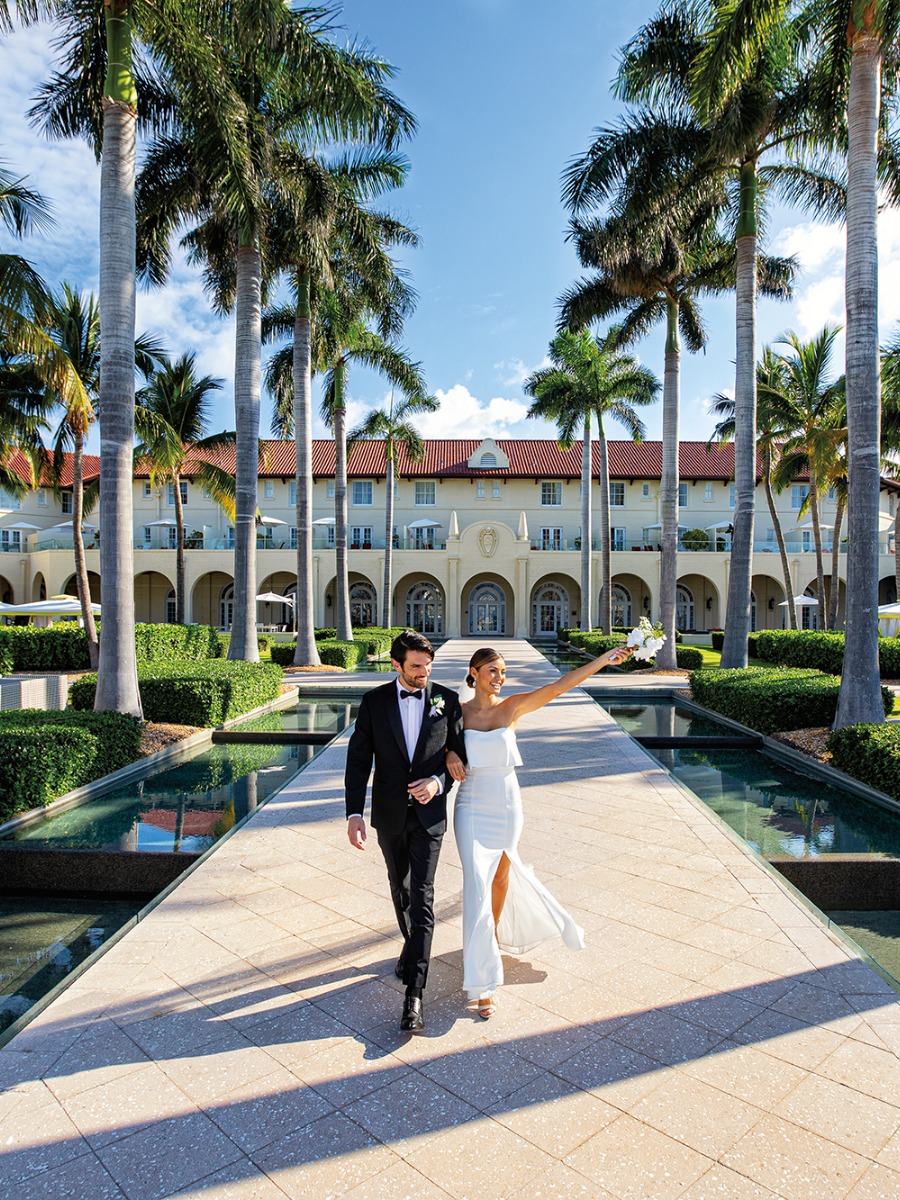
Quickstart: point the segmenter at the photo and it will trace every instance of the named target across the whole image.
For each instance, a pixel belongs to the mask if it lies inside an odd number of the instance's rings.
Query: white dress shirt
[[[425,691],[423,688],[421,697],[417,700],[414,696],[401,697],[400,692],[409,690],[404,687],[398,677],[396,682],[401,719],[404,733],[404,738],[410,762],[412,764],[424,717]],[[439,776],[431,776],[438,785],[438,794],[443,793],[443,783]]]

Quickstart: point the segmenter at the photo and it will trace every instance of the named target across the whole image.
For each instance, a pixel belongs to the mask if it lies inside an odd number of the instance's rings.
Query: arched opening
[[[468,609],[469,616],[468,631],[470,635],[496,634],[505,637],[507,630],[507,600],[505,591],[498,582],[481,582],[470,591]]]
[[[552,580],[539,585],[533,592],[532,605],[531,636],[536,637],[554,637],[558,628],[567,628],[570,623],[570,600],[568,591],[562,583]]]
[[[14,601],[13,588],[9,581],[4,577],[0,576],[0,601],[7,604],[12,604]]]
[[[134,600],[135,620],[140,623],[170,623],[168,615],[169,608],[168,597],[173,591],[173,582],[160,572],[146,571],[136,575],[134,582]],[[74,591],[74,580],[71,591]],[[91,589],[93,599],[93,585]]]
[[[101,582],[100,575],[95,572],[88,571],[88,582],[90,595],[92,603],[100,603],[101,597]],[[76,577],[73,573],[68,579],[63,589],[63,593],[77,598],[77,584]],[[139,620],[142,618],[135,618]]]
[[[48,597],[46,581],[42,573],[38,572],[35,576],[32,582],[32,602],[46,600]]]
[[[354,628],[370,626],[376,624],[377,599],[374,586],[367,581],[362,580],[351,583],[349,595],[351,619],[351,623]]]
[[[233,578],[225,572],[214,571],[201,576],[191,590],[189,617],[196,623],[219,627],[221,614],[220,609],[220,601],[223,589],[228,585],[233,583]]]
[[[176,623],[176,596],[175,589],[173,588],[167,593],[166,598],[165,623],[172,624]]]
[[[613,627],[631,627],[635,624],[634,619],[631,593],[622,583],[614,583],[611,590],[611,621]]]
[[[440,590],[434,582],[422,581],[412,585],[407,592],[405,608],[406,613],[405,620],[407,627],[427,635],[439,635],[443,633],[444,623],[444,600]]]
[[[233,624],[234,606],[234,584],[229,584],[222,589],[219,599],[219,616],[218,625],[219,629],[226,632],[231,630]]]
[[[675,622],[676,628],[681,632],[695,630],[695,603],[693,594],[690,589],[683,585],[679,585],[676,589],[676,617]]]

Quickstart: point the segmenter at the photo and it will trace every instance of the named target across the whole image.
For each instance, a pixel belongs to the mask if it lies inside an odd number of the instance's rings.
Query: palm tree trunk
[[[185,591],[186,583],[184,529],[184,516],[182,500],[180,489],[180,474],[176,471],[173,476],[174,507],[176,526],[176,623],[185,624]]]
[[[345,365],[341,359],[334,368],[334,411],[333,426],[336,460],[335,497],[335,554],[336,576],[335,597],[336,637],[341,640],[352,640],[352,627],[349,603],[349,589],[347,547],[347,477],[346,416],[344,405]]]
[[[663,396],[662,465],[660,492],[661,545],[660,570],[660,617],[666,640],[656,657],[656,665],[662,669],[673,669],[677,666],[675,640],[677,569],[679,460],[680,371],[679,304],[677,300],[670,297],[667,301],[667,334],[665,352]]]
[[[261,259],[255,235],[246,239],[237,254],[237,275],[235,305],[236,337],[235,383],[236,449],[235,502],[234,598],[234,615],[228,654],[229,659],[258,663],[259,654],[255,615],[257,562],[256,527],[259,459],[261,311]]]
[[[393,528],[394,500],[394,448],[392,439],[388,438],[385,445],[386,463],[385,550],[382,605],[382,627],[391,628],[391,620]]]
[[[76,587],[81,607],[91,669],[96,670],[99,662],[99,648],[97,639],[96,626],[91,605],[91,599],[82,532],[83,508],[83,460],[84,436],[80,430],[76,430],[74,436],[73,471],[73,533]]]
[[[321,663],[314,633],[314,612],[312,534],[313,488],[312,454],[311,342],[310,278],[308,272],[300,270],[297,276],[297,306],[294,330],[293,358],[295,458],[297,564],[297,588],[295,600],[295,614],[297,637],[294,665],[314,666]]]
[[[747,666],[751,592],[756,470],[756,348],[757,234],[756,214],[758,183],[755,161],[743,164],[740,180],[740,207],[736,243],[736,360],[734,452],[735,456],[735,511],[725,628],[721,664],[723,668],[742,668]]]
[[[796,630],[797,626],[796,615],[796,609],[791,602],[793,595],[793,585],[783,532],[775,502],[771,482],[771,453],[767,450],[765,454],[764,465],[764,486],[767,503],[772,521],[780,556],[784,582],[785,598],[788,602],[787,607],[791,629]]]
[[[826,610],[826,601],[824,581],[824,570],[821,529],[818,501],[818,481],[814,473],[811,469],[810,474],[810,511],[816,558],[817,597],[819,604],[818,612],[820,623],[824,623]]]
[[[861,722],[882,722],[884,718],[880,688],[877,615],[879,572],[878,520],[880,485],[880,393],[877,306],[877,157],[882,53],[880,40],[867,30],[852,35],[848,120],[849,139],[848,156],[846,281],[846,388],[848,419],[848,540],[844,668],[834,729]]]
[[[592,513],[591,496],[592,474],[591,419],[590,414],[585,418],[582,452],[581,489],[581,546],[580,557],[581,579],[581,629],[588,632],[592,629],[591,563],[592,559]],[[602,489],[606,488],[606,510],[608,515],[608,478],[604,471],[603,460],[601,456],[600,472],[601,484],[601,524],[604,510]],[[601,586],[599,622],[604,633],[608,632],[603,615],[609,608],[604,609],[604,590]],[[601,553],[605,543],[601,543]]]
[[[113,0],[105,0],[109,72],[104,87],[100,211],[100,320],[102,333],[100,387],[101,468],[100,501],[103,529],[100,547],[102,622],[103,635],[99,653],[95,711],[112,710],[143,717],[137,677],[134,617],[133,494],[135,289],[135,210],[134,205],[136,93],[130,67],[131,4],[113,4]]]
[[[839,578],[840,556],[840,533],[843,521],[844,509],[844,501],[839,491],[837,498],[833,534],[831,557],[831,576],[827,629],[835,629],[837,625],[837,617],[839,601],[840,582]]]

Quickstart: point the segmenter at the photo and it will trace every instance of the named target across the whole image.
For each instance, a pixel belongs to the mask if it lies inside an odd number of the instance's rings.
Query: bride
[[[482,1018],[489,1019],[496,1011],[494,992],[503,982],[501,949],[516,954],[524,953],[549,936],[560,935],[571,949],[583,949],[583,931],[519,858],[517,847],[523,823],[521,798],[515,768],[522,765],[514,733],[519,719],[587,680],[605,666],[625,662],[634,650],[622,645],[536,690],[499,698],[507,674],[504,659],[496,649],[480,648],[471,658],[466,683],[475,692],[462,706],[467,766],[453,751],[447,751],[447,766],[453,778],[461,782],[454,807],[454,831],[463,868],[463,926],[464,988]]]

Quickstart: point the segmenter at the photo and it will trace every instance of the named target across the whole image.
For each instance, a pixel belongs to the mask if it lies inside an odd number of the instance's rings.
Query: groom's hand
[[[440,790],[440,785],[433,777],[412,782],[408,787],[409,792],[418,803],[423,804],[427,804]]]
[[[366,834],[366,827],[364,817],[355,814],[348,819],[347,833],[351,845],[355,848],[361,850],[365,850]]]

